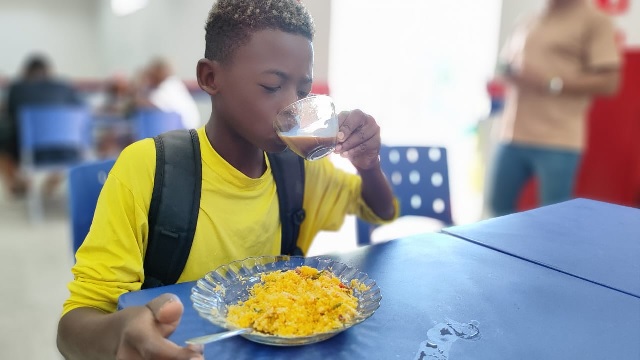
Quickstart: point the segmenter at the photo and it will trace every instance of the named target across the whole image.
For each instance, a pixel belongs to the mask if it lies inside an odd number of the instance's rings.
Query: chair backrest
[[[389,180],[394,192],[400,203],[400,216],[412,215],[432,218],[440,221],[445,225],[452,225],[452,221],[447,154],[446,148],[440,147],[408,146],[383,146],[380,151],[381,168]],[[357,237],[358,245],[370,244],[370,237],[375,226],[358,219],[357,224]]]
[[[173,130],[185,128],[183,124],[181,116],[175,112],[166,112],[155,109],[144,109],[137,112],[134,119],[134,136],[135,140],[138,140],[146,138],[151,138],[162,133]]]
[[[69,188],[69,201],[70,215],[73,244],[74,253],[82,243],[88,232],[93,218],[95,208],[100,192],[108,174],[116,161],[113,159],[84,163],[76,166],[70,169],[68,182]]]
[[[35,165],[38,152],[59,151],[67,151],[76,152],[72,159],[79,162],[91,149],[92,144],[91,121],[90,110],[83,106],[69,105],[39,105],[35,106],[26,106],[20,109],[19,122],[19,133],[22,164],[28,166]],[[61,162],[69,162],[67,156],[60,159]]]

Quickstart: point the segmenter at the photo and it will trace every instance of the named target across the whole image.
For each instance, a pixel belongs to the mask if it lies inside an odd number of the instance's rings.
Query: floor
[[[46,217],[40,225],[32,225],[27,221],[25,201],[9,201],[4,194],[0,194],[0,281],[3,285],[0,289],[1,306],[0,313],[0,359],[19,359],[38,360],[63,359],[58,353],[55,343],[56,328],[63,302],[68,295],[66,284],[71,278],[70,268],[73,263],[70,241],[70,231],[66,214],[66,195],[56,192],[45,203]]]

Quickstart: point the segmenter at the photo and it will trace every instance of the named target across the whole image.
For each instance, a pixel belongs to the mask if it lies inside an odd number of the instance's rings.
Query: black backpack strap
[[[300,226],[305,217],[305,212],[302,206],[303,200],[305,176],[304,165],[304,160],[288,149],[280,153],[267,153],[271,169],[276,185],[279,203],[282,238],[281,239],[281,253],[287,255],[304,255],[297,245]]]
[[[141,288],[149,288],[176,283],[183,270],[189,256],[198,218],[201,194],[202,170],[200,147],[197,130],[175,130],[154,137],[156,149],[156,165],[154,185],[149,213],[149,234],[147,248],[144,260],[145,280]]]

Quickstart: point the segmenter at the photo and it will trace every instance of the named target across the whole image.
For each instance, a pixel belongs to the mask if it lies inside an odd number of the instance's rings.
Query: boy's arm
[[[147,306],[127,308],[121,311],[115,311],[118,296],[124,292],[138,290],[141,286],[144,245],[141,240],[145,235],[147,214],[145,206],[139,203],[148,203],[152,190],[152,185],[139,178],[153,179],[156,150],[150,138],[129,146],[123,151],[106,179],[96,205],[92,227],[82,245],[76,252],[76,262],[73,269],[74,279],[69,285],[71,295],[65,303],[63,313],[58,325],[58,348],[67,359],[181,359],[198,358],[198,352],[193,349],[182,348],[166,339],[174,330],[182,314],[183,306],[174,295],[163,295],[151,301]]]
[[[339,114],[340,129],[338,135],[338,144],[335,151],[343,156],[348,158],[357,170],[362,180],[362,197],[371,210],[381,219],[388,220],[395,218],[394,196],[390,185],[380,167],[379,151],[381,146],[380,129],[373,117],[359,110],[344,111]]]
[[[85,307],[71,310],[61,318],[58,328],[57,345],[62,355],[68,360],[79,359],[186,359],[202,359],[202,347],[189,347],[183,348],[166,339],[175,329],[178,324],[183,311],[183,306],[175,295],[163,294],[144,306],[132,307],[110,314],[105,313],[97,309]]]
[[[393,201],[394,198],[392,190],[384,174],[381,169],[378,160],[378,166],[370,169],[362,170],[358,170],[362,181],[362,197],[371,210],[379,217],[384,220],[391,220],[396,216]]]

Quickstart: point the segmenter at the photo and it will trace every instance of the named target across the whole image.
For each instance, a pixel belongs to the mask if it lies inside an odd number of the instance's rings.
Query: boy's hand
[[[335,152],[349,159],[356,169],[360,171],[364,170],[368,170],[379,166],[379,153],[381,145],[380,128],[373,117],[357,109],[350,111],[343,111],[338,116],[339,122],[338,143],[336,147]]]
[[[196,346],[180,347],[166,338],[175,330],[178,325],[184,309],[179,299],[174,294],[163,294],[151,301],[143,307],[138,307],[122,310],[132,312],[123,328],[115,357],[120,360],[139,359],[182,359],[186,360],[193,359],[203,359],[203,346]]]

